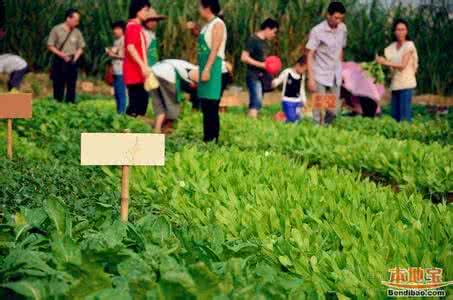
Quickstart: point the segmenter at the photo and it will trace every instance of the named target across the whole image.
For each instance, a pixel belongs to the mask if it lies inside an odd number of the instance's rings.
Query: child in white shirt
[[[285,69],[277,78],[273,80],[272,85],[275,88],[283,84],[282,97],[282,109],[285,114],[288,123],[297,123],[301,118],[301,110],[306,102],[305,82],[307,69],[307,61],[306,56],[301,56],[293,67]]]

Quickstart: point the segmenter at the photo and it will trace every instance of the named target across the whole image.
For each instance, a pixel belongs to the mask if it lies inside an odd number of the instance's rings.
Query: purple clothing
[[[340,57],[341,51],[347,46],[347,27],[343,22],[335,29],[333,29],[329,26],[327,21],[323,21],[312,29],[306,48],[315,51],[314,64],[314,70],[313,70],[316,82],[328,87],[333,87],[334,85],[341,86],[341,62]]]
[[[377,102],[381,100],[385,93],[385,87],[381,84],[375,83],[375,79],[371,77],[364,71],[362,69],[360,65],[354,62],[347,62],[342,64],[342,69],[343,87],[351,93],[352,95],[370,98]]]

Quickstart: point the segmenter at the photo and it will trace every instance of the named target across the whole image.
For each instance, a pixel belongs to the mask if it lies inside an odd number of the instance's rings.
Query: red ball
[[[265,62],[265,66],[266,72],[267,72],[271,75],[275,76],[276,75],[281,71],[282,67],[282,63],[280,58],[276,56],[270,56],[266,58]]]

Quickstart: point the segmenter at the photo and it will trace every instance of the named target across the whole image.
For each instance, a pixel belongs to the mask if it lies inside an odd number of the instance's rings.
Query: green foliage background
[[[407,17],[411,26],[411,34],[417,46],[421,60],[419,79],[419,92],[449,94],[453,93],[453,49],[451,45],[453,38],[453,19],[449,17],[446,9],[421,8],[414,10],[404,7],[385,8],[377,0],[365,5],[357,0],[345,0],[348,11],[346,23],[349,29],[349,41],[346,55],[347,59],[361,62],[373,60],[376,53],[381,53],[391,39],[389,30],[393,19],[398,16]],[[36,70],[48,69],[50,57],[46,50],[45,41],[52,26],[62,21],[65,10],[70,7],[78,7],[82,12],[83,17],[81,27],[88,44],[84,67],[89,75],[101,75],[107,61],[103,49],[112,42],[110,31],[110,23],[115,20],[127,18],[129,0],[69,0],[65,1],[29,0],[4,0],[6,11],[5,27],[8,32],[6,39],[0,42],[0,51],[18,53],[26,58]],[[266,17],[275,17],[282,23],[281,34],[273,46],[273,51],[281,56],[285,64],[291,63],[301,53],[311,28],[323,19],[328,0],[275,0],[271,1],[259,0],[222,0],[229,32],[228,57],[236,67],[238,84],[242,81],[245,68],[239,61],[244,42],[249,34],[255,30]],[[168,1],[152,1],[152,5],[170,18],[159,27],[159,37],[161,41],[161,52],[163,57],[175,57],[194,60],[195,56],[194,40],[184,28],[185,21],[197,19],[197,1],[186,1],[182,0]]]

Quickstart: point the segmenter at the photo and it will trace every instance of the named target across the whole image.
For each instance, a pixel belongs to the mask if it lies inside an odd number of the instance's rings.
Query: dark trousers
[[[8,91],[10,91],[14,88],[19,89],[22,82],[25,76],[29,71],[28,67],[26,67],[26,68],[12,72],[10,75],[10,76],[7,86],[8,84]]]
[[[147,111],[149,100],[149,95],[144,88],[144,84],[142,82],[141,84],[127,85],[129,97],[129,105],[126,111],[126,114],[133,117],[140,116],[145,116]]]
[[[55,58],[52,69],[52,77],[53,83],[54,97],[57,101],[61,102],[65,101],[71,103],[75,103],[76,95],[76,86],[78,74],[78,68],[77,63],[70,62],[66,62],[60,58]],[[64,95],[66,90],[66,96]]]
[[[220,100],[200,99],[203,116],[204,140],[205,142],[218,141],[220,130],[220,123],[219,108]]]
[[[374,118],[376,115],[378,107],[377,103],[372,99],[365,97],[359,97],[360,103],[362,108],[363,116],[366,117]]]

